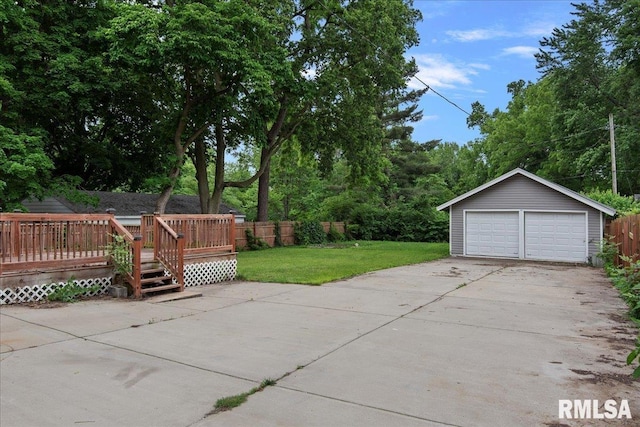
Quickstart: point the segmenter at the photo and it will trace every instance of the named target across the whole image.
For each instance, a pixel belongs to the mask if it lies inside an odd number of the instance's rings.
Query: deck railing
[[[153,214],[142,214],[141,217],[140,234],[142,235],[143,247],[148,248],[152,248],[154,244],[154,230],[155,226]]]
[[[204,214],[200,215],[164,215],[160,216],[164,223],[170,228],[184,236],[185,244],[185,255],[194,255],[207,254],[219,252],[235,252],[235,219],[234,215]],[[153,245],[157,246],[157,234],[155,237],[156,241]]]
[[[112,246],[115,234],[122,238],[125,253],[111,254],[110,262],[114,264],[123,263],[132,267],[124,272],[124,279],[133,287],[135,297],[140,297],[141,283],[142,242],[142,238],[138,235],[134,235],[117,221],[111,215],[110,224],[112,232],[109,237]]]
[[[109,236],[112,230],[112,216],[108,214],[89,215],[75,214],[49,214],[1,213],[0,218],[0,272],[11,271],[17,271],[28,268],[34,269],[52,267],[64,267],[87,264],[105,262],[106,248]]]
[[[126,280],[133,284],[140,278],[141,248],[141,241],[124,228],[111,214],[40,214],[17,213],[13,214],[0,214],[0,273],[30,269],[64,268],[84,266],[94,264],[105,264],[115,262],[110,257],[109,248],[115,235],[120,235],[129,254],[124,261],[133,266],[133,271],[127,274]]]
[[[142,248],[153,245],[155,258],[164,264],[178,283],[184,287],[184,256],[203,256],[235,252],[235,219],[233,215],[188,215],[144,216],[141,230],[143,235],[133,234],[110,214],[56,214],[0,213],[0,273],[42,269],[75,268],[91,265],[116,265],[120,262],[132,267],[123,276],[132,286],[136,297],[141,296]],[[121,237],[123,248],[118,248],[118,255],[114,258],[113,243],[116,235]],[[155,226],[151,231],[148,223],[151,217]]]
[[[154,236],[155,240],[154,249],[154,257],[162,263],[170,272],[180,286],[180,291],[184,290],[184,261],[185,241],[184,236],[180,233],[176,233],[161,217],[155,216]]]

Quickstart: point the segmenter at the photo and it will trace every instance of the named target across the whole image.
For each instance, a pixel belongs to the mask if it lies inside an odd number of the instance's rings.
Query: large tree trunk
[[[264,171],[259,178],[257,213],[257,221],[268,221],[268,204],[269,192],[270,170],[270,154],[268,148],[263,148],[261,154],[261,166],[264,166]]]
[[[220,125],[215,127],[216,149],[216,161],[214,185],[214,189],[211,197],[209,201],[209,213],[217,214],[219,211],[223,193],[225,187],[224,174],[225,161],[226,141],[224,131]]]
[[[165,213],[166,207],[174,188],[176,183],[179,176],[183,161],[183,158],[180,158],[179,163],[171,171],[168,177],[170,182],[166,187],[164,187],[156,202],[156,208],[154,213],[163,214]]]
[[[200,203],[200,212],[204,214],[209,212],[209,184],[207,170],[207,164],[206,145],[203,137],[195,141],[195,159],[194,163],[196,171],[196,178],[198,186],[198,192]]]
[[[192,104],[188,91],[186,92],[186,100],[179,120],[173,136],[173,143],[176,156],[176,161],[168,176],[169,180],[168,184],[161,193],[156,203],[156,212],[159,214],[164,214],[167,204],[172,193],[184,163],[184,157],[189,144],[195,140],[202,132],[202,130],[199,131],[188,140],[187,144],[183,145],[182,141],[182,137],[186,127]]]

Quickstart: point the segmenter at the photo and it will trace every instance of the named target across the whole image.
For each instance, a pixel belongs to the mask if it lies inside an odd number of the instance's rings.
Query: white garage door
[[[472,255],[502,257],[519,258],[519,212],[466,212],[466,228],[465,232],[466,246],[466,255]]]
[[[577,262],[585,262],[587,247],[586,213],[549,213],[525,212],[525,258],[532,259]]]

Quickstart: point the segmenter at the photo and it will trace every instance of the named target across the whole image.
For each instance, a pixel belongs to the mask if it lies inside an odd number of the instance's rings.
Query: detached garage
[[[605,217],[615,215],[614,209],[590,199],[564,187],[541,178],[522,169],[516,169],[439,206],[438,210],[450,209],[450,251],[451,255],[525,259],[580,263],[600,263],[596,258],[603,237]]]

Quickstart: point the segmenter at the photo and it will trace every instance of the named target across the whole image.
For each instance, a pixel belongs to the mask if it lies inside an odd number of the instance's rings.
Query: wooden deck
[[[142,265],[153,262],[162,264],[182,290],[184,286],[184,260],[186,256],[201,256],[227,254],[235,254],[235,224],[233,215],[193,215],[147,216],[141,220],[141,234],[135,236],[123,226],[111,214],[24,214],[18,213],[6,214],[0,213],[0,276],[32,271],[39,272],[50,270],[92,268],[99,266],[115,268],[119,260],[109,249],[117,240],[120,249],[118,253],[125,265],[133,266],[125,274],[125,280],[132,285],[135,297],[141,296],[143,282],[149,282]]]

